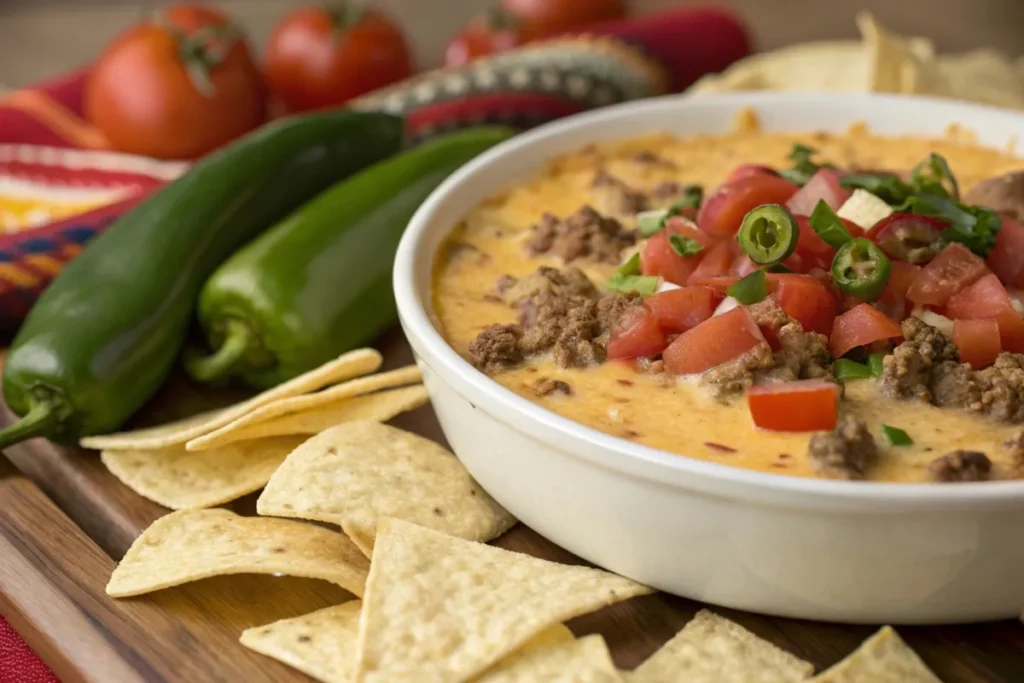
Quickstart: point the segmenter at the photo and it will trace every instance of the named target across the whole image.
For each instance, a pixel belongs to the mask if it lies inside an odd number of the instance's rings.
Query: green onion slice
[[[755,208],[745,215],[736,238],[740,246],[753,262],[765,266],[774,266],[789,257],[795,249],[798,241],[799,233],[798,224],[787,208],[777,204],[766,204]]]
[[[728,295],[734,298],[744,305],[750,305],[761,301],[767,297],[767,280],[764,271],[759,269],[741,279],[726,289]]]
[[[701,243],[694,239],[682,235],[675,234],[668,236],[669,245],[675,253],[681,256],[692,256],[702,251],[704,247]]]
[[[686,209],[699,209],[703,201],[703,187],[698,185],[692,185],[685,188],[681,199],[670,206],[669,211],[670,215],[674,215],[680,211]]]
[[[860,174],[849,174],[840,178],[839,182],[841,186],[851,189],[863,189],[875,195],[890,204],[897,204],[906,200],[913,192],[912,188],[897,175],[892,173],[862,173]]]
[[[856,379],[863,379],[871,377],[871,370],[868,365],[860,363],[847,359],[837,359],[832,366],[833,373],[836,378],[841,381]]]
[[[649,237],[659,232],[664,226],[665,221],[668,216],[668,210],[653,210],[639,213],[636,217],[636,222],[639,232],[645,237]]]
[[[942,234],[941,238],[944,243],[960,242],[977,254],[983,257],[994,247],[996,236],[1003,225],[998,213],[982,207],[965,205],[946,197],[941,197],[930,195],[916,195],[908,198],[901,206],[894,207],[896,212],[908,212],[942,218],[948,221],[950,225]]]
[[[868,364],[872,377],[881,377],[884,370],[884,359],[886,354],[881,352],[871,353],[868,359]]]
[[[621,276],[640,275],[641,271],[640,254],[635,252],[626,262],[615,271],[615,274]]]
[[[891,446],[911,446],[914,442],[907,432],[899,428],[883,424],[881,427],[882,434]]]
[[[926,159],[920,162],[911,171],[911,185],[916,193],[944,197],[959,201],[960,195],[958,183],[945,158],[932,152]]]
[[[605,284],[608,289],[625,293],[630,292],[637,292],[644,296],[649,296],[655,293],[660,283],[660,278],[656,276],[641,276],[640,255],[636,253],[621,266],[615,272]]]
[[[810,226],[824,241],[837,250],[851,240],[851,236],[840,218],[824,200],[819,200],[809,218]]]
[[[817,164],[810,158],[817,153],[816,149],[796,142],[787,158],[795,162],[793,167],[780,171],[780,176],[801,187],[821,168],[835,168],[830,164]]]
[[[883,293],[891,273],[891,261],[876,245],[866,238],[856,238],[848,241],[841,247],[834,258],[831,273],[838,287],[845,293],[864,301],[876,300]]]

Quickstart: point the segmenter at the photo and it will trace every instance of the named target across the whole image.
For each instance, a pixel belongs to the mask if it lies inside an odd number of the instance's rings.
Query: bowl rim
[[[800,507],[834,503],[863,511],[1018,507],[1024,505],[1024,480],[969,482],[950,484],[827,480],[757,471],[709,461],[638,444],[555,413],[510,390],[470,365],[443,337],[428,312],[431,291],[422,296],[416,282],[416,269],[425,240],[432,234],[433,217],[449,195],[487,167],[500,166],[508,153],[534,146],[580,127],[597,127],[624,117],[638,117],[667,108],[682,112],[699,102],[735,107],[756,107],[812,106],[826,99],[832,104],[876,105],[883,110],[911,106],[940,107],[955,122],[958,114],[969,119],[998,117],[1019,124],[1024,133],[1024,115],[1010,110],[939,98],[859,93],[799,93],[747,92],[695,96],[671,95],[620,104],[559,119],[520,134],[484,152],[449,176],[425,201],[410,220],[397,252],[393,274],[394,290],[400,318],[419,359],[468,399],[490,410],[522,432],[525,423],[540,429],[537,439],[558,440],[577,457],[652,483],[680,487],[712,485],[710,493],[790,503]],[[863,503],[875,503],[879,508],[864,508]],[[436,254],[427,256],[432,265]]]

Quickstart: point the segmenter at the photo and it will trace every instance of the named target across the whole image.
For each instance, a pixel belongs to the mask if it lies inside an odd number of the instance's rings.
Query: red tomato
[[[954,341],[957,347],[961,361],[969,363],[976,370],[985,368],[992,364],[1001,351],[1000,331],[998,323],[995,319],[959,319],[954,321]]]
[[[724,181],[727,184],[740,179],[756,175],[765,175],[778,176],[778,173],[770,167],[762,165],[745,163],[735,168]]]
[[[100,129],[118,151],[170,160],[196,158],[259,126],[265,118],[265,90],[244,38],[238,35],[222,13],[202,6],[177,5],[168,10],[161,21],[146,21],[123,31],[106,49],[91,70],[84,92],[84,109],[87,118]]]
[[[694,286],[661,292],[647,299],[645,303],[657,321],[662,331],[667,334],[676,334],[685,332],[711,317],[723,297],[717,292],[708,288]]]
[[[788,267],[796,272],[805,272],[811,268],[830,269],[836,251],[815,232],[809,222],[809,217],[799,214],[796,218],[799,229],[799,235],[796,250],[785,262]],[[795,258],[800,260],[794,263]]]
[[[839,185],[841,175],[838,170],[821,168],[786,202],[786,206],[795,214],[810,215],[820,200],[824,200],[833,210],[838,210],[853,192]]]
[[[881,297],[875,302],[875,306],[889,317],[898,322],[907,317],[908,309],[906,298],[906,293],[912,283],[918,276],[922,268],[920,266],[901,261],[892,261],[890,277],[886,288]],[[860,304],[859,300],[852,305]]]
[[[813,277],[805,275],[780,275],[777,289],[774,296],[781,308],[792,318],[800,323],[806,331],[811,331],[830,336],[836,315],[838,302],[834,296],[820,283]]]
[[[700,373],[729,361],[752,349],[757,344],[764,341],[764,337],[747,309],[743,307],[737,307],[721,315],[709,318],[695,327],[681,334],[662,353],[667,371],[677,374],[691,374]]]
[[[689,283],[693,281],[728,274],[735,259],[738,245],[727,242],[721,242],[706,250],[698,266],[689,277]]]
[[[996,275],[990,273],[951,297],[946,307],[947,316],[955,319],[994,319],[999,327],[1002,349],[1014,352],[1024,352],[1024,321],[1013,307],[1009,295]]]
[[[499,9],[474,19],[455,35],[445,49],[444,65],[449,67],[465,65],[476,58],[505,51],[524,43],[519,31],[518,21]]]
[[[833,430],[837,423],[840,388],[836,383],[819,380],[804,380],[777,384],[750,387],[747,394],[748,406],[755,425],[763,429],[792,432]]]
[[[410,76],[414,71],[412,58],[404,36],[394,22],[384,14],[372,9],[363,9],[361,3],[349,2],[334,8],[319,6],[300,7],[286,14],[274,28],[268,40],[265,55],[265,75],[272,92],[293,112],[340,105],[353,98]]]
[[[987,264],[1007,287],[1017,289],[1024,289],[1024,226],[1016,220],[1003,216],[1001,229],[997,235],[995,244],[987,259]]]
[[[626,0],[587,0],[583,2],[576,0],[501,0],[501,7],[509,14],[517,18],[521,23],[523,36],[530,40],[555,34],[575,30],[592,23],[623,18],[627,13]]]
[[[797,190],[796,186],[781,177],[763,174],[758,174],[745,177],[721,186],[705,200],[698,213],[697,224],[707,233],[721,237],[731,238],[735,236],[745,215],[751,210],[763,204],[784,204]]]
[[[912,249],[926,247],[936,243],[949,225],[948,221],[940,218],[908,213],[894,213],[875,224],[867,233],[867,237],[876,244],[888,255],[894,259],[904,261],[908,260]]]
[[[651,311],[643,307],[638,307],[623,315],[613,329],[607,344],[607,358],[612,359],[622,359],[657,355],[665,348],[666,342],[664,335],[657,321]]]
[[[690,221],[679,217],[674,217],[668,221],[666,227],[648,240],[641,255],[641,267],[643,275],[655,275],[663,277],[666,281],[682,286],[686,285],[691,275],[698,267],[704,255],[704,250],[690,256],[682,256],[675,252],[669,240],[670,235],[677,235],[695,240],[704,246],[706,250],[713,245],[713,240],[694,226]]]
[[[855,348],[877,342],[902,337],[901,326],[869,304],[861,304],[835,318],[829,342],[829,346],[833,357],[838,358]]]
[[[989,271],[984,261],[960,243],[953,242],[948,245],[930,262],[922,270],[907,290],[907,299],[919,305],[942,306],[956,293],[977,281]]]

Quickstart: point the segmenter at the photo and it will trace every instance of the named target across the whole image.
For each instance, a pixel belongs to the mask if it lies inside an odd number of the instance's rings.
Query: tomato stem
[[[191,34],[187,34],[175,28],[171,28],[178,42],[179,54],[194,85],[199,92],[209,97],[213,95],[216,90],[210,75],[211,70],[221,65],[242,37],[242,32],[236,25],[230,23],[205,26]]]
[[[332,33],[335,40],[340,39],[348,29],[359,23],[364,17],[367,11],[365,0],[338,0],[326,4],[325,11],[330,15],[332,26]]]

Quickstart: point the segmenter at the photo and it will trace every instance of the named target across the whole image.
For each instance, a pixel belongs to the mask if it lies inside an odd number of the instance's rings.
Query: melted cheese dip
[[[644,193],[667,180],[714,189],[741,162],[784,168],[792,164],[785,158],[796,141],[817,148],[821,158],[842,168],[907,170],[933,151],[946,157],[965,191],[980,180],[1021,168],[1021,162],[1007,153],[972,146],[962,133],[943,140],[875,137],[861,128],[845,134],[762,134],[755,131],[681,139],[661,134],[583,150],[555,160],[529,181],[483,203],[458,224],[436,258],[433,304],[444,337],[464,356],[472,339],[489,324],[515,322],[515,310],[494,299],[495,285],[500,275],[526,276],[542,265],[564,266],[556,257],[530,257],[523,245],[545,211],[563,218],[587,203],[606,213],[590,186],[597,170],[605,171]],[[816,476],[806,455],[810,433],[770,433],[753,427],[744,398],[725,406],[709,399],[703,390],[684,380],[667,386],[627,364],[611,362],[595,367],[562,369],[547,355],[493,376],[494,380],[557,413],[607,433],[685,456],[774,473],[812,477]],[[955,449],[984,451],[993,461],[992,478],[1016,477],[1000,444],[1021,427],[1006,426],[972,414],[915,403],[890,401],[879,394],[876,380],[849,381],[840,411],[865,419],[879,446],[879,460],[867,473],[868,479],[884,481],[929,481],[928,461]],[[542,377],[569,382],[574,395],[535,396],[530,384]],[[884,423],[904,429],[915,441],[911,447],[890,447],[879,437],[879,426]],[[581,260],[574,262],[600,287],[615,267]],[[636,158],[640,153],[651,153],[667,163]],[[628,224],[632,217],[616,216]]]

